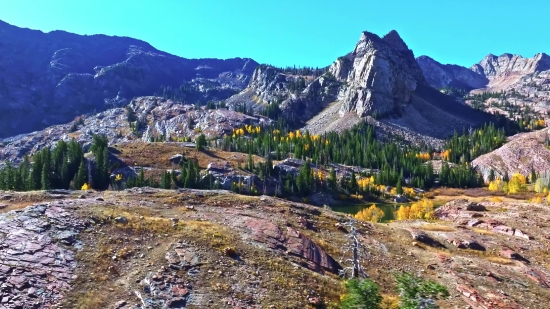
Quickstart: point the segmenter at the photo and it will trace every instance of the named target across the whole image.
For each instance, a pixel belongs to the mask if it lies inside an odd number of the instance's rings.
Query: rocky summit
[[[0,21],[0,31],[2,38],[0,44],[0,138],[42,129],[52,125],[66,123],[83,114],[127,105],[134,96],[173,93],[172,89],[180,90],[180,96],[190,103],[198,101],[222,100],[243,89],[246,85],[257,64],[254,60],[237,58],[224,60],[216,59],[186,59],[160,51],[143,41],[125,37],[114,37],[102,35],[83,36],[61,31],[53,31],[48,33],[16,27]]]

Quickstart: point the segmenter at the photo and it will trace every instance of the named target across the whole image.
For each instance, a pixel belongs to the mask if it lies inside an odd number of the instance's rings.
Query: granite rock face
[[[43,32],[34,30],[19,28],[0,21],[0,31],[2,38],[0,45],[0,138],[41,129],[51,125],[69,122],[75,117],[87,113],[125,105],[135,96],[151,95],[161,92],[161,86],[176,88],[184,85],[187,98],[195,100],[224,99],[244,88],[257,65],[254,60],[237,58],[224,60],[214,59],[186,59],[160,51],[143,41],[125,37],[113,37],[102,35],[83,36],[61,31]]]
[[[344,102],[340,111],[342,115],[348,112],[355,112],[361,117],[375,113],[384,114],[402,106],[410,101],[411,95],[418,83],[426,83],[422,71],[416,62],[412,52],[394,30],[381,38],[371,32],[363,32],[353,52],[339,59],[328,69],[337,79],[345,84],[340,90],[339,100]]]
[[[540,53],[531,58],[526,58],[519,55],[514,55],[507,53],[500,56],[496,56],[492,54],[487,55],[486,57],[477,64],[473,65],[470,69],[474,72],[486,77],[492,82],[515,74],[524,75],[531,74],[540,71],[550,70],[550,56],[544,53]]]

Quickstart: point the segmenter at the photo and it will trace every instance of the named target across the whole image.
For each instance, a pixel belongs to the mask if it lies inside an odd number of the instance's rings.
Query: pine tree
[[[336,173],[334,168],[331,168],[328,181],[329,189],[334,191],[335,190],[336,190],[337,181],[336,177]]]
[[[87,176],[88,172],[86,169],[84,160],[83,158],[80,162],[78,170],[73,181],[73,185],[75,190],[80,190],[80,189],[87,181]]]
[[[51,189],[50,174],[51,174],[50,169],[50,164],[46,163],[43,164],[41,176],[41,189],[43,190],[47,190]]]
[[[196,186],[196,172],[195,167],[192,161],[193,160],[189,160],[186,172],[187,172],[184,184],[185,189],[186,188],[195,188]]]
[[[403,190],[401,180],[401,176],[398,180],[396,187],[396,193],[400,195],[404,194],[403,193]]]

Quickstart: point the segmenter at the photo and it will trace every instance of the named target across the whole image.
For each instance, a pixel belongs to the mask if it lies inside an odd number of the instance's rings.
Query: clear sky
[[[134,37],[148,42],[158,49],[187,58],[213,57],[217,58],[250,57],[259,62],[282,66],[290,65],[325,66],[353,49],[362,31],[366,30],[382,36],[393,29],[397,30],[416,56],[427,55],[441,62],[471,66],[490,53],[498,55],[506,52],[530,57],[539,52],[550,53],[550,23],[548,19],[550,1],[540,0],[513,1],[509,0],[334,0],[91,0],[0,0],[0,19],[16,26],[46,31],[63,30],[79,34],[103,34]]]

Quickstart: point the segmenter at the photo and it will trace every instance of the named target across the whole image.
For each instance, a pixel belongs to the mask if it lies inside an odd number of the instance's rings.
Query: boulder
[[[433,247],[444,247],[439,241],[435,239],[430,236],[425,232],[419,229],[410,227],[412,228],[410,228],[405,229],[411,234],[412,239]]]

